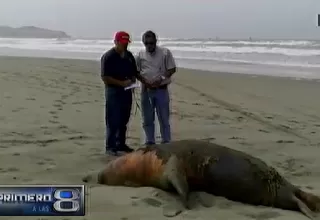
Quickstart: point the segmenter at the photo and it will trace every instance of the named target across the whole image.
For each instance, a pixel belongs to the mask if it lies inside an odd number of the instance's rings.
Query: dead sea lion
[[[172,142],[168,144],[163,144],[139,149],[133,152],[117,158],[107,164],[106,168],[99,172],[96,177],[99,184],[118,186],[129,186],[136,187],[149,186],[159,188],[166,191],[174,190],[179,194],[185,207],[188,208],[188,197],[190,191],[203,191],[217,196],[221,196],[231,200],[254,205],[260,205],[273,207],[290,210],[299,211],[312,219],[316,217],[320,211],[320,198],[310,193],[303,191],[283,178],[277,171],[258,158],[253,157],[243,152],[232,149],[216,144],[198,140],[183,140]],[[90,182],[90,178],[94,178],[94,176],[87,176],[82,180],[85,182]]]

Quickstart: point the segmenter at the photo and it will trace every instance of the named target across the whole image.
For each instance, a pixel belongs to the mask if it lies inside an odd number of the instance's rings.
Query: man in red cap
[[[135,80],[137,76],[137,69],[135,59],[132,53],[127,50],[128,45],[130,42],[130,37],[128,33],[122,31],[116,33],[114,40],[115,46],[103,54],[101,58],[101,77],[105,85],[106,109],[105,113],[106,131],[106,153],[109,153],[113,155],[117,155],[119,151],[128,152],[134,151],[126,145],[126,137],[127,125],[130,119],[132,103],[132,91],[123,89],[132,84]]]

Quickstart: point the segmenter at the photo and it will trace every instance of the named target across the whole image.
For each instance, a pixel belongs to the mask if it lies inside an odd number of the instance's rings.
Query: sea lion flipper
[[[189,195],[189,188],[186,177],[185,172],[180,168],[182,168],[177,157],[175,156],[171,156],[168,161],[166,165],[166,169],[165,172],[168,179],[169,183],[173,186],[180,196],[182,200],[182,202],[185,208],[189,209],[188,197]]]
[[[296,202],[301,212],[309,218],[311,219],[315,219],[316,216],[315,215],[308,207],[307,205],[294,195],[293,195],[292,199]]]

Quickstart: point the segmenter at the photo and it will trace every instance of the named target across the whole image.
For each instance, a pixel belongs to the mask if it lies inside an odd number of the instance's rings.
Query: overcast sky
[[[198,37],[205,38],[209,37],[234,38],[246,38],[250,37],[257,38],[307,38],[320,39],[320,27],[317,29],[317,15],[320,11],[320,0],[157,0],[40,0],[1,0],[0,13],[0,25],[18,26],[31,25],[62,30],[73,36],[94,37],[102,37],[107,38],[112,37],[114,32],[118,30],[125,30],[129,32],[135,37],[140,37],[141,33],[147,29],[155,30],[161,37],[178,37],[183,38]]]

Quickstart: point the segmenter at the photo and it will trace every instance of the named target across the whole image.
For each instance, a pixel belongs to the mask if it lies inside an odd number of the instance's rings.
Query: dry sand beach
[[[99,77],[99,63],[92,61],[34,58],[0,57],[0,171],[2,184],[81,184],[81,178],[90,171],[102,168],[106,161],[112,159],[104,155],[104,89]],[[320,195],[320,103],[317,98],[320,93],[320,82],[316,80],[300,80],[272,77],[222,73],[212,73],[193,70],[179,69],[171,86],[172,110],[173,114],[172,121],[173,139],[193,138],[210,140],[251,154],[262,159],[273,166],[291,181],[307,190]],[[134,188],[99,186],[94,186],[88,189],[87,216],[82,218],[53,218],[57,219],[93,219],[97,220],[108,219],[135,220],[166,219],[162,214],[162,206],[175,201],[175,197],[154,188]],[[194,210],[186,211],[173,219],[251,219],[262,220],[271,219],[284,220],[307,219],[302,214],[283,210],[246,205],[211,196],[213,206],[209,208],[198,205]],[[134,105],[129,132],[129,144],[136,148],[143,142],[140,113],[135,114]],[[16,217],[2,217],[1,219],[19,219]],[[23,219],[40,219],[36,217],[23,217]],[[41,219],[53,219],[48,216]],[[139,98],[138,90],[135,97]]]

